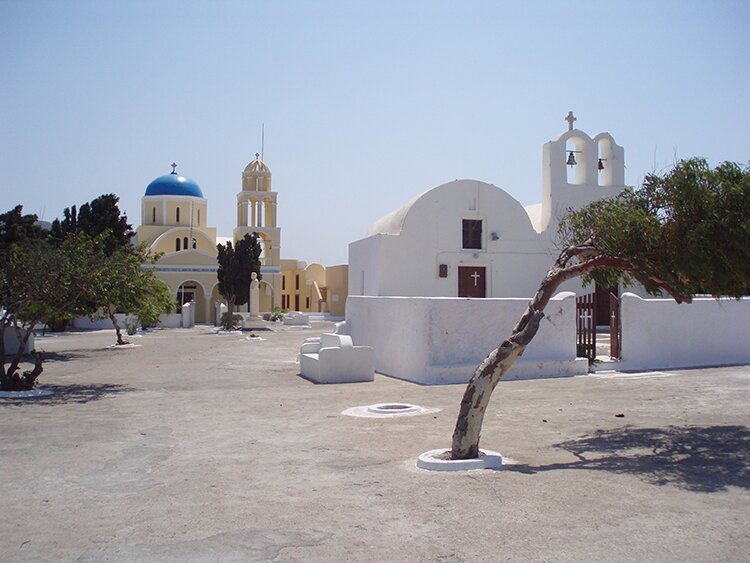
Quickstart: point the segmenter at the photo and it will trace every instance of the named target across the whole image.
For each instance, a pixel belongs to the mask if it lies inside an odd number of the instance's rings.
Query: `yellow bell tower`
[[[246,235],[256,233],[262,241],[261,268],[262,279],[261,286],[261,310],[271,310],[274,305],[280,305],[281,284],[280,255],[280,229],[277,225],[277,193],[272,190],[272,174],[269,168],[260,158],[260,154],[256,152],[255,159],[246,166],[242,174],[242,191],[237,194],[237,226],[233,232],[233,239],[235,243]]]

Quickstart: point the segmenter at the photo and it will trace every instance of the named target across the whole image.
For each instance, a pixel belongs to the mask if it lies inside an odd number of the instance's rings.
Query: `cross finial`
[[[568,123],[569,127],[569,130],[573,130],[573,123],[578,119],[574,117],[574,116],[572,111],[569,111],[567,116],[565,119]]]
[[[172,174],[176,174],[176,169],[177,165],[174,161],[171,165],[172,169]]]
[[[256,152],[255,154],[256,158],[256,160],[259,160],[260,156],[260,153]]]

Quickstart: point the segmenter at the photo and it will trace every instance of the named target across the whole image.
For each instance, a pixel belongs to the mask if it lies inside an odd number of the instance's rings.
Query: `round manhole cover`
[[[375,404],[367,407],[368,412],[376,414],[402,414],[420,411],[423,408],[417,405],[402,403],[384,403],[380,404]]]

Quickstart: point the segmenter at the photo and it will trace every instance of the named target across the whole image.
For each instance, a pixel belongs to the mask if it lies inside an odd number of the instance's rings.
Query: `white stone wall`
[[[88,317],[84,316],[82,317],[78,317],[73,320],[73,327],[77,329],[89,330],[96,329],[113,329],[114,326],[109,316],[104,316],[93,320]],[[125,323],[127,315],[123,313],[116,313],[115,316],[122,331],[125,331],[126,327]]]
[[[114,327],[109,317],[105,317],[93,320],[88,317],[78,317],[73,320],[73,327],[77,329],[89,330],[96,329],[113,329]],[[182,326],[182,314],[178,313],[160,315],[158,326],[162,328],[177,328]],[[128,315],[117,312],[116,317],[121,330],[126,331],[125,319]]]
[[[631,293],[624,293],[621,298],[622,346],[622,359],[617,368],[623,370],[673,368],[741,364],[750,363],[750,297],[739,300],[704,298],[696,298],[691,304],[678,304],[671,299],[643,299]]]
[[[20,340],[18,339],[16,331],[14,327],[7,327],[4,333],[4,347],[6,355],[10,356],[16,353],[20,345]],[[33,332],[28,339],[24,353],[27,354],[34,350],[35,350],[35,338]],[[21,331],[21,338],[23,338],[27,331],[23,329]]]
[[[349,244],[349,295],[431,296],[458,296],[458,266],[482,266],[486,268],[487,284],[487,297],[530,297],[554,259],[549,238],[535,231],[526,212],[517,200],[498,187],[475,180],[458,180],[437,187],[412,200],[407,206],[378,222],[373,228],[383,230]],[[482,219],[482,249],[463,249],[462,219]],[[439,264],[448,265],[448,278],[439,277]]]
[[[350,295],[347,302],[347,328],[355,345],[372,346],[375,352],[375,367],[378,372],[422,384],[466,383],[477,366],[503,339],[507,338],[526,307],[528,299],[482,299],[408,297],[374,297]],[[538,333],[522,357],[504,378],[511,379],[576,375],[587,373],[587,359],[576,359],[575,296],[571,293],[561,293],[550,302]]]

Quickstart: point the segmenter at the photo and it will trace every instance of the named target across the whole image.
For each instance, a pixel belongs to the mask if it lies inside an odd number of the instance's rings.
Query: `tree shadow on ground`
[[[84,358],[88,356],[90,351],[88,350],[68,350],[64,352],[43,352],[44,363],[63,362]]]
[[[670,485],[696,492],[721,492],[731,486],[750,489],[750,430],[743,426],[717,426],[703,427],[693,426],[658,428],[635,428],[626,426],[618,429],[598,430],[592,435],[559,443],[554,445],[571,453],[576,457],[576,461],[539,466],[521,465],[510,465],[503,468],[528,473],[565,469],[594,470],[636,475],[655,485]]]
[[[43,385],[39,387],[53,392],[52,394],[25,398],[21,397],[0,398],[0,407],[8,405],[14,406],[35,405],[55,405],[76,403],[82,404],[128,392],[136,391],[136,388],[117,384],[97,384],[85,385],[73,384],[71,385]]]

